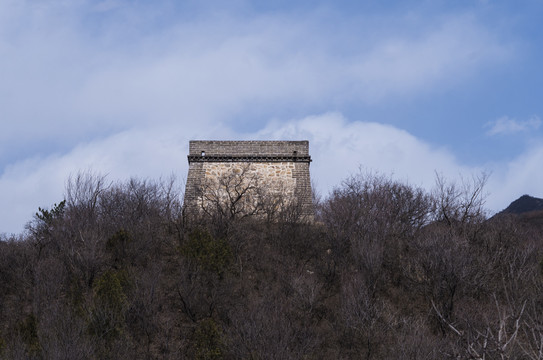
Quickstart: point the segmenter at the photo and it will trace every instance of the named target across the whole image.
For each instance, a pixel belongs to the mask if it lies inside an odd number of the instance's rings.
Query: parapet
[[[285,161],[296,162],[312,162],[309,153],[309,141],[190,141],[188,158],[189,162],[255,162],[281,162]]]

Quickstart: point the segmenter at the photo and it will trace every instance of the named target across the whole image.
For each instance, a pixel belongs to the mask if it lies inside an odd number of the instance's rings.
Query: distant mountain
[[[511,203],[508,207],[501,212],[507,214],[522,214],[530,212],[539,211],[543,211],[543,199],[537,198],[528,195],[524,195],[519,198]]]

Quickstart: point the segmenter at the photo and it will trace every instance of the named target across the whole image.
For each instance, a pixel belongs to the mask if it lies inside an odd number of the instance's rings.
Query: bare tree
[[[199,196],[198,202],[201,209],[208,215],[215,215],[227,220],[231,220],[238,217],[245,217],[257,214],[263,212],[257,196],[261,179],[259,174],[252,170],[250,164],[246,164],[222,175],[214,179],[206,178],[204,182],[198,190]]]
[[[241,165],[231,164],[231,170],[215,177],[207,177],[197,189],[196,214],[191,214],[194,219],[203,221],[207,224],[213,224],[219,233],[227,233],[233,223],[249,219],[296,222],[302,218],[301,199],[297,199],[292,189],[282,181],[276,179],[272,182],[266,182],[264,178],[251,163]],[[189,210],[195,208],[193,203]]]
[[[484,207],[486,198],[485,187],[490,175],[484,172],[478,175],[474,175],[469,179],[461,178],[460,183],[452,182],[447,182],[442,175],[436,174],[436,187],[434,191],[434,197],[436,204],[436,212],[435,216],[437,221],[442,221],[451,226],[455,225],[460,228],[458,225],[463,225],[479,223],[486,219],[486,212]]]
[[[345,262],[348,256],[352,257],[352,262],[360,273],[367,277],[368,286],[376,287],[387,274],[382,268],[386,261],[396,262],[402,250],[402,243],[411,238],[428,222],[432,209],[430,199],[422,190],[398,183],[382,176],[370,174],[359,174],[346,180],[342,187],[335,189],[330,198],[322,205],[321,215],[326,225],[332,246],[331,251],[336,256],[338,262]]]
[[[88,172],[80,172],[75,175],[68,178],[65,188],[65,196],[68,209],[72,210],[70,215],[77,217],[77,221],[84,223],[85,221],[91,221],[96,215],[96,209],[99,204],[99,196],[111,185],[106,182],[106,176],[87,171]]]

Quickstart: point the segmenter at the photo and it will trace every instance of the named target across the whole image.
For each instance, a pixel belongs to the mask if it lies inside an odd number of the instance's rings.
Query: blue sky
[[[359,168],[390,175],[402,181],[432,189],[437,171],[452,181],[485,171],[491,174],[487,187],[489,212],[498,211],[524,193],[543,198],[543,127],[543,90],[543,27],[539,26],[543,10],[542,1],[253,1],[157,1],[95,0],[50,1],[0,0],[0,233],[19,233],[38,207],[48,207],[62,199],[66,178],[85,169],[106,175],[112,180],[136,177],[157,179],[175,174],[182,184],[187,172],[186,157],[189,139],[309,139],[312,158],[312,178],[323,195]]]

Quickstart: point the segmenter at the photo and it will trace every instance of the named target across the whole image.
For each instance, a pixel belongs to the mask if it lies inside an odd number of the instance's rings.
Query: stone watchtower
[[[311,161],[308,141],[190,141],[188,158],[189,166],[184,202],[188,211],[200,211],[223,205],[230,211],[258,214],[263,212],[265,207],[273,203],[275,208],[292,204],[298,206],[301,216],[313,218],[313,210],[309,166]]]

